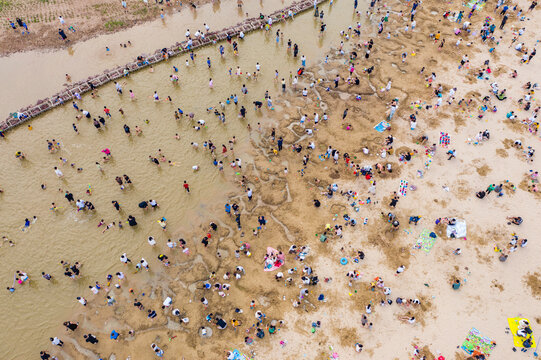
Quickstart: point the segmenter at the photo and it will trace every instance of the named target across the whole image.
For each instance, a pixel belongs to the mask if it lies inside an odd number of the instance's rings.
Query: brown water
[[[74,82],[99,73],[106,69],[116,67],[130,62],[142,53],[152,53],[157,49],[170,46],[178,41],[184,40],[184,34],[187,28],[194,34],[197,29],[204,30],[203,24],[207,23],[213,31],[233,25],[245,19],[247,12],[250,17],[255,17],[260,13],[269,14],[292,3],[294,0],[266,1],[246,1],[242,11],[239,11],[235,0],[225,0],[200,6],[196,12],[186,8],[173,14],[168,14],[164,20],[159,19],[122,31],[99,36],[63,49],[46,52],[36,51],[12,54],[11,56],[0,58],[0,72],[2,80],[10,86],[0,87],[0,96],[3,100],[0,104],[0,115],[3,120],[12,112],[59,92],[65,82],[65,74],[69,72]],[[120,48],[119,43],[127,43],[128,39],[132,42],[132,47]],[[111,51],[106,55],[105,46],[110,47]]]
[[[203,149],[203,142],[211,138],[220,154],[221,145],[236,135],[235,155],[248,163],[249,138],[257,139],[257,122],[266,127],[267,108],[256,114],[251,101],[262,98],[266,89],[273,96],[280,92],[280,84],[273,81],[275,68],[286,78],[300,66],[300,55],[305,54],[309,63],[320,60],[332,44],[336,46],[339,41],[338,32],[353,21],[350,1],[335,1],[332,10],[327,3],[322,6],[328,26],[325,37],[319,38],[319,23],[310,12],[297,17],[294,21],[276,26],[269,34],[262,31],[251,34],[239,43],[240,56],[234,57],[228,43],[224,43],[227,57],[220,59],[216,46],[204,48],[197,52],[196,65],[185,66],[185,57],[177,57],[156,67],[154,73],[144,70],[122,81],[125,95],[117,96],[113,83],[100,89],[98,98],[85,97],[77,103],[96,117],[103,114],[103,106],[107,104],[113,115],[104,131],[97,131],[88,119],[75,120],[76,112],[69,103],[28,123],[34,127],[31,132],[24,126],[9,132],[6,139],[0,140],[3,170],[0,174],[0,186],[6,191],[0,197],[1,234],[16,242],[14,247],[4,245],[0,250],[3,265],[0,270],[4,290],[0,294],[0,323],[10,330],[0,332],[0,341],[5,359],[34,359],[41,350],[50,348],[47,338],[56,335],[60,325],[78,305],[75,297],[80,296],[91,298],[88,286],[96,280],[104,283],[106,274],[119,271],[119,256],[125,252],[135,262],[144,256],[156,268],[156,257],[169,237],[188,235],[195,227],[221,213],[226,194],[235,189],[232,181],[236,176],[225,159],[225,174],[220,173],[212,164],[210,154]],[[227,122],[223,126],[214,114],[207,114],[206,109],[233,93],[239,95],[239,106],[228,105],[225,111]],[[96,213],[78,212],[64,198],[59,188],[73,193],[75,197],[91,201],[96,207]],[[103,234],[97,224],[102,217],[106,223],[124,221],[132,213],[139,224],[137,228],[112,229]],[[59,260],[81,261],[83,278],[74,281],[64,277]],[[192,129],[193,124],[185,118],[177,122],[172,114],[177,107],[196,114],[195,119],[204,119],[208,127],[198,132]],[[257,81],[228,76],[227,69],[239,66],[244,71],[254,72],[256,62],[260,62],[262,71]],[[16,270],[27,272],[31,280],[11,294],[5,288],[13,283],[13,275]],[[158,148],[178,166],[164,164],[159,169],[148,161],[148,155],[156,155]],[[102,148],[111,148],[114,160],[103,165],[104,175],[93,164],[102,157]],[[138,207],[138,202],[155,198],[161,206],[158,210],[145,213]],[[127,173],[133,181],[133,187],[121,191],[114,177]],[[288,37],[300,44],[299,59],[286,55]],[[53,155],[48,152],[46,141],[54,138],[62,144],[62,149]],[[180,86],[174,86],[169,80],[173,64],[179,68]],[[20,230],[25,219],[36,215],[38,219],[25,233]],[[174,103],[155,103],[151,98],[155,89],[162,99],[171,96]],[[286,34],[283,43],[276,44],[274,33],[278,27]],[[248,110],[247,120],[241,120],[236,116],[242,103]],[[163,216],[167,217],[168,231],[162,232],[156,221]],[[56,282],[48,282],[40,277],[42,271],[50,273],[56,278]],[[26,153],[28,160],[21,162],[13,155],[19,150]],[[112,207],[111,200],[118,200],[123,210],[120,214]],[[188,196],[182,188],[184,178],[191,185],[191,192]],[[53,169],[57,165],[64,173],[65,179],[57,178]],[[132,137],[126,137],[122,127],[125,123],[131,127]],[[150,248],[146,237],[155,236],[158,245]],[[133,90],[137,97],[136,101],[129,101],[128,89]],[[248,96],[241,95],[242,83],[248,86]],[[53,201],[61,208],[55,212],[48,209]],[[142,136],[134,136],[136,124],[143,130]],[[194,150],[190,145],[192,141],[199,142],[200,150]],[[212,69],[208,69],[205,62],[208,55],[212,60]],[[207,87],[210,76],[214,79],[214,90]],[[71,123],[76,123],[80,133],[76,136]],[[69,163],[85,169],[78,173]],[[191,171],[194,164],[201,166],[198,172]],[[121,106],[125,112],[124,118],[117,111]],[[91,197],[85,193],[90,184],[92,191]],[[250,134],[246,128],[248,122],[254,130]],[[61,165],[60,157],[67,158],[67,164]],[[47,185],[46,191],[39,188],[42,183]],[[174,138],[175,133],[180,133],[180,141]]]

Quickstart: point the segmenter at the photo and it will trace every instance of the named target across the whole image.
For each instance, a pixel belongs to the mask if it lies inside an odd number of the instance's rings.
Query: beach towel
[[[485,6],[486,2],[484,1],[479,2],[478,0],[470,0],[466,5],[467,7],[472,8],[473,8],[473,5],[477,4],[477,6],[476,10],[480,10]]]
[[[407,194],[408,185],[408,181],[406,180],[400,180],[399,193],[403,196],[405,197]]]
[[[448,225],[447,228],[447,237],[449,238],[453,237],[450,235],[454,235],[455,238],[460,238],[464,237],[465,238],[467,234],[467,230],[466,221],[457,219],[455,225]]]
[[[461,347],[462,349],[470,355],[475,351],[480,352],[488,357],[494,348],[495,344],[490,338],[482,336],[482,334],[476,328],[472,328],[469,332],[466,338]]]
[[[423,229],[423,230],[420,235],[413,248],[416,249],[420,249],[428,253],[430,252],[434,245],[437,237],[436,234],[431,231],[427,229]]]
[[[531,324],[529,320],[530,319],[516,317],[518,318],[507,318],[510,330],[513,335],[513,343],[515,347],[524,347],[523,344],[525,340],[530,339],[531,343],[531,348],[536,348],[536,343],[533,334],[529,334],[529,336],[525,338],[516,335],[517,331],[519,328],[519,321],[524,320]]]
[[[265,260],[264,271],[272,271],[277,269],[281,267],[285,262],[285,258],[284,254],[279,254],[279,251],[271,247],[267,247],[267,255],[268,255]]]
[[[377,131],[381,133],[386,130],[391,126],[388,122],[384,121],[379,122],[374,128]]]

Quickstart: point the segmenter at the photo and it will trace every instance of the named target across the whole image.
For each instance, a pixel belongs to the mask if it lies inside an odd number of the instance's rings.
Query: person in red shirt
[[[104,110],[105,114],[109,117],[111,117],[110,110],[111,109],[109,109],[105,106],[104,105]]]
[[[185,190],[185,191],[189,193],[190,192],[189,185],[186,181],[185,179],[184,182],[183,186]]]

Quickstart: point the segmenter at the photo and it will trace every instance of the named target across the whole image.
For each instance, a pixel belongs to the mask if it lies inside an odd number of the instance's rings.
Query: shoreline
[[[145,53],[139,55],[146,60],[142,63],[137,60],[115,68],[105,70],[103,74],[99,74],[89,77],[85,80],[76,82],[66,87],[61,91],[47,98],[39,100],[34,104],[19,109],[15,117],[11,115],[0,123],[0,131],[6,131],[22,124],[28,120],[56,107],[72,100],[78,95],[82,95],[92,90],[125,76],[125,68],[131,73],[147,67],[199,48],[226,40],[228,36],[237,38],[241,31],[245,34],[250,32],[263,29],[268,18],[272,18],[274,24],[288,19],[287,14],[290,10],[295,15],[313,8],[313,3],[309,0],[297,1],[290,5],[266,15],[265,19],[255,18],[250,18],[234,25],[217,31],[209,32],[204,40],[195,39],[189,50],[187,46],[187,40],[175,44],[167,48],[167,55],[163,53],[161,49],[157,49],[149,56]],[[318,5],[328,0],[317,0]]]

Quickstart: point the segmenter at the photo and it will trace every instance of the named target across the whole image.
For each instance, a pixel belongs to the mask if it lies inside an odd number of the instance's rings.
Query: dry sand
[[[254,200],[248,201],[241,190],[230,199],[241,206],[243,230],[238,232],[233,218],[211,219],[220,226],[207,249],[198,241],[208,232],[206,228],[193,235],[196,242],[189,260],[173,255],[171,268],[151,273],[150,281],[142,282],[128,271],[129,284],[114,292],[118,303],[111,308],[103,304],[102,293],[90,301],[89,308],[71,318],[82,323],[74,336],[61,336],[66,343],[59,358],[110,357],[114,353],[117,359],[151,358],[150,343],[155,342],[165,351],[165,359],[225,358],[224,351],[235,347],[260,359],[328,359],[333,352],[342,358],[411,359],[415,344],[429,360],[442,355],[451,360],[468,358],[458,347],[473,326],[498,343],[491,357],[498,359],[514,359],[511,336],[505,332],[508,317],[523,316],[532,319],[534,333],[539,335],[539,264],[536,257],[541,247],[536,238],[540,211],[538,195],[524,190],[524,184],[497,199],[494,193],[479,201],[474,192],[507,180],[518,186],[531,169],[538,170],[539,160],[527,163],[521,151],[509,146],[509,140],[521,139],[524,145],[537,145],[538,135],[529,134],[527,127],[511,123],[504,115],[513,109],[521,120],[531,113],[518,110],[517,100],[525,94],[522,86],[540,68],[537,56],[529,65],[520,65],[514,49],[509,49],[511,27],[526,26],[525,41],[531,47],[541,22],[509,20],[501,43],[493,55],[488,55],[488,46],[472,35],[456,48],[453,23],[441,18],[443,11],[464,9],[459,2],[425,1],[416,15],[417,27],[413,33],[404,34],[405,21],[394,13],[408,8],[394,1],[387,4],[394,11],[384,29],[394,33],[390,40],[374,36],[375,46],[367,62],[361,49],[355,66],[360,86],[343,84],[334,90],[332,82],[337,73],[347,79],[346,57],[331,52],[328,64],[320,63],[308,69],[300,81],[308,85],[312,79],[323,79],[306,98],[289,92],[275,100],[275,110],[269,117],[266,133],[273,127],[284,140],[284,148],[276,157],[270,149],[277,146],[269,138],[253,143],[253,162],[244,166],[248,186],[254,190]],[[286,253],[291,244],[310,246],[310,252],[303,263],[286,254],[285,270],[297,266],[293,286],[274,279],[275,272],[263,272],[263,259],[268,245]],[[477,108],[493,80],[478,80],[474,73],[489,58],[497,82],[508,91],[507,101],[490,100],[499,108],[479,121]],[[409,128],[410,104],[418,100],[434,105],[433,90],[442,83],[446,100],[449,88],[458,87],[455,103],[417,112],[418,126],[412,133]],[[375,174],[377,194],[368,194],[369,181],[355,176],[341,157],[346,151],[356,165],[393,164],[393,173]],[[429,168],[425,169],[425,147],[416,141],[424,133],[436,144],[440,131],[448,132],[458,157],[448,161],[444,148],[438,146]],[[244,336],[254,336],[255,310],[266,313],[265,327],[272,320],[285,320],[278,333],[257,341],[250,347],[243,345]],[[392,290],[391,298],[420,299],[420,307],[380,306],[381,292],[369,290],[371,281],[380,276]],[[201,290],[212,271],[218,276],[209,282],[223,283],[224,272],[233,272],[239,263],[246,269],[245,277],[226,281],[233,285],[225,299],[213,291]],[[448,239],[434,221],[438,217],[457,217],[468,221],[467,239]],[[301,290],[302,265],[312,266],[320,281],[296,310],[291,304]],[[355,211],[346,198],[337,193],[330,200],[320,193],[335,182],[341,191],[354,190],[360,201],[371,195],[372,203]],[[528,246],[512,253],[506,263],[500,263],[493,247],[505,247],[513,232],[529,240]],[[326,225],[345,225],[342,216],[347,213],[358,221],[357,227],[345,227],[342,239],[332,236],[323,244],[318,237]],[[385,117],[386,104],[395,97],[401,102],[392,122],[392,132],[377,133],[372,127]],[[426,228],[440,235],[429,254],[412,248],[421,230]],[[240,328],[221,331],[203,320],[208,313],[242,321]],[[306,123],[315,135],[306,137],[298,123],[301,113],[311,114],[327,112],[328,123]],[[182,325],[159,306],[166,296],[191,319],[188,325]],[[398,191],[400,179],[406,179],[418,188],[401,197],[395,210],[388,206],[392,192]],[[395,153],[383,159],[377,155],[383,147],[383,138],[393,133]],[[330,145],[341,152],[338,164],[317,158]],[[391,211],[399,218],[402,227],[394,233],[380,214]],[[159,315],[152,321],[130,303],[135,297]],[[466,141],[487,128],[491,134],[490,140],[477,146]],[[477,31],[484,16],[494,16],[492,3],[472,17]],[[371,329],[361,327],[361,318],[367,304],[372,303]],[[427,34],[440,31],[447,42],[441,52]],[[236,260],[233,252],[248,241],[252,256]],[[97,346],[82,343],[82,333],[92,332],[101,339]],[[252,235],[259,215],[264,215],[269,224],[256,236]],[[470,55],[471,69],[456,70],[463,53]],[[414,151],[414,158],[406,164],[398,161],[397,152]],[[507,225],[506,216],[523,216],[524,222],[520,227]],[[346,272],[357,269],[362,275],[361,280],[348,284]],[[209,339],[198,336],[198,328],[210,325],[213,335]],[[107,339],[112,328],[122,333],[120,343]],[[404,315],[417,317],[416,324],[404,324],[397,319]],[[438,75],[432,87],[425,86],[425,79],[432,71]],[[406,224],[410,215],[423,216],[417,226]],[[366,258],[358,263],[352,262],[358,249],[364,251]],[[452,279],[461,279],[463,284],[459,291],[451,290]],[[373,64],[376,70],[369,77],[360,70]],[[344,45],[347,51],[361,40],[354,37]],[[380,92],[390,78],[393,82],[390,93]],[[460,98],[472,99],[470,106],[457,106]],[[321,327],[311,334],[311,322],[321,320]],[[363,353],[355,354],[354,343],[364,343]],[[518,79],[508,78],[509,69],[518,69]],[[293,143],[304,147],[300,154],[290,150]],[[199,300],[204,295],[211,305],[205,310]],[[311,154],[307,167],[302,166],[302,155]],[[343,109],[350,108],[345,123],[341,123]],[[394,272],[401,264],[407,268],[400,276]],[[315,141],[316,150],[306,150],[308,142]],[[456,247],[463,249],[460,257],[451,254]],[[319,199],[323,206],[314,209],[313,199]],[[400,58],[402,51],[409,54],[404,64]],[[365,145],[372,151],[366,156],[361,150]],[[324,294],[327,302],[318,302],[318,294]],[[256,301],[256,310],[248,308],[251,300]],[[539,19],[538,10],[526,16]],[[342,257],[348,258],[348,265],[339,265]],[[243,314],[234,313],[235,306],[243,309]],[[417,169],[424,172],[423,178],[417,177]],[[353,97],[362,92],[361,102]],[[345,124],[351,124],[354,130],[346,130]],[[132,328],[136,336],[127,335]]]

